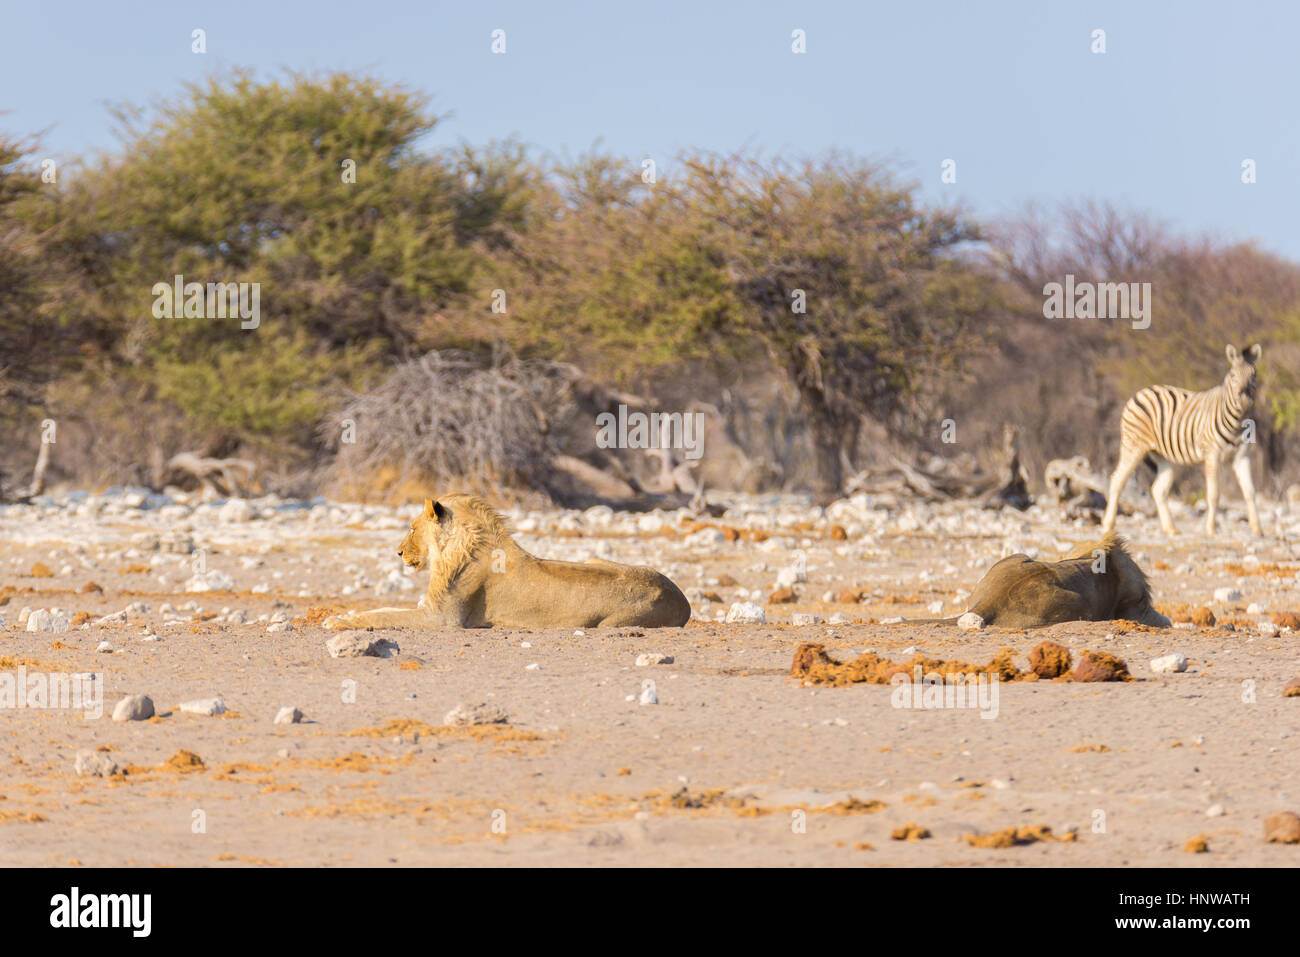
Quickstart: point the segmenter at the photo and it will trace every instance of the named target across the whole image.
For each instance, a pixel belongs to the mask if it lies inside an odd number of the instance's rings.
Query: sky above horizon
[[[809,156],[835,150],[886,162],[929,202],[958,202],[981,218],[1011,215],[1027,204],[1094,198],[1152,214],[1178,232],[1255,243],[1300,262],[1300,110],[1296,106],[1300,4],[1249,0],[1228,5],[1190,2],[821,2],[689,3],[667,0],[650,7],[601,3],[285,2],[74,3],[60,4],[56,19],[41,4],[10,5],[0,22],[0,130],[19,135],[42,134],[40,156],[66,161],[116,149],[109,103],[148,104],[183,93],[183,84],[249,67],[262,79],[287,71],[362,72],[427,93],[443,120],[427,141],[430,148],[516,137],[545,155],[576,156],[596,145],[639,164],[647,156],[667,171],[679,149],[754,150],[766,155]],[[191,30],[206,30],[207,53],[191,53]],[[806,54],[791,52],[795,29],[806,31]],[[1242,162],[1254,160],[1257,182],[1242,183]],[[956,161],[956,183],[940,181],[947,159]],[[490,49],[497,29],[505,31],[506,54]],[[1105,30],[1106,53],[1092,53],[1097,29]]]

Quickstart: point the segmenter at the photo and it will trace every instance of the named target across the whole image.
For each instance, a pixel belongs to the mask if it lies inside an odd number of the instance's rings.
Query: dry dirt
[[[1300,611],[1296,515],[1266,509],[1268,537],[1252,542],[1232,509],[1217,540],[1201,536],[1188,509],[1176,516],[1185,534],[1169,542],[1149,519],[1122,524],[1166,611],[1212,610],[1221,624],[1154,630],[1120,622],[964,633],[947,624],[876,623],[895,616],[955,615],[984,569],[1013,549],[1051,558],[1096,533],[1037,506],[1027,515],[861,501],[825,512],[796,501],[750,499],[717,521],[720,541],[677,514],[642,519],[558,512],[508,515],[522,545],[546,557],[600,556],[655,564],[686,589],[700,618],[681,630],[392,630],[401,652],[389,658],[331,659],[320,610],[414,603],[420,592],[391,577],[406,514],[327,505],[225,522],[214,508],[171,512],[62,505],[0,509],[0,671],[96,673],[104,691],[102,718],[67,709],[14,708],[1,714],[0,861],[13,865],[619,865],[1298,866],[1300,846],[1264,842],[1264,819],[1300,808],[1300,698],[1283,698],[1283,685],[1300,674],[1296,632],[1259,630],[1276,613]],[[991,719],[976,708],[899,708],[891,686],[806,687],[788,675],[796,646],[817,641],[841,661],[870,650],[897,662],[923,656],[985,663],[1010,646],[1026,669],[1030,649],[1045,640],[1120,656],[1137,680],[1128,683],[1002,682]],[[76,625],[66,632],[28,632],[18,621],[21,609],[57,608],[91,622],[140,601],[125,623]],[[482,702],[505,709],[510,724],[457,729],[443,724],[453,706]],[[112,722],[112,706],[126,694],[149,694],[160,716],[144,722]],[[718,612],[759,592],[767,624],[719,623]],[[156,549],[140,532],[184,529],[202,556]],[[98,748],[126,773],[79,777],[76,754]],[[196,566],[230,575],[228,590],[185,592]],[[178,711],[180,701],[221,696],[230,710],[212,718]],[[1190,662],[1182,674],[1153,674],[1149,660],[1177,650]],[[792,614],[845,615],[849,622],[790,625]],[[259,617],[281,611],[303,621],[272,633]],[[797,577],[792,602],[766,604],[778,585]],[[282,705],[301,708],[303,724],[273,724]],[[636,667],[640,653],[672,655],[673,663]],[[1215,602],[1221,587],[1238,588],[1242,598]],[[840,604],[848,590],[867,594],[862,604]],[[659,703],[638,703],[649,680]],[[243,609],[248,623],[220,620]],[[1207,851],[1184,850],[1203,835]]]

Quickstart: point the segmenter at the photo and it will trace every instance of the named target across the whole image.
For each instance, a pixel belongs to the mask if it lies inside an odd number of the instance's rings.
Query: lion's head
[[[423,571],[431,568],[452,576],[475,558],[485,543],[508,537],[500,518],[492,508],[474,496],[453,493],[438,500],[425,499],[423,511],[415,517],[397,552],[406,566]]]

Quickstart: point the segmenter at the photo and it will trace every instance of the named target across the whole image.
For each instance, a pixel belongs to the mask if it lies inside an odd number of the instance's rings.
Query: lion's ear
[[[439,522],[443,522],[449,514],[448,510],[439,503],[435,502],[433,505],[434,515]]]
[[[425,517],[433,517],[435,513],[435,509],[438,507],[432,499],[426,498],[424,502],[424,509],[423,513]]]

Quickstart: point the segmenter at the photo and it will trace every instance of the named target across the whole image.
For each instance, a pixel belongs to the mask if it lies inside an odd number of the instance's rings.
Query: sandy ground
[[[1121,623],[1083,623],[1030,632],[882,622],[896,616],[954,615],[983,571],[1002,554],[1025,550],[1047,559],[1096,532],[1040,505],[1025,514],[858,499],[821,510],[795,500],[747,499],[703,530],[690,517],[511,512],[523,546],[549,558],[591,555],[655,564],[686,589],[699,619],[679,629],[390,631],[401,651],[389,658],[332,659],[308,609],[414,604],[424,585],[402,577],[395,552],[409,513],[357,506],[290,506],[137,508],[109,496],[0,510],[0,671],[95,673],[104,691],[101,718],[66,708],[10,708],[0,718],[6,756],[0,776],[0,861],[21,865],[618,865],[1297,866],[1300,846],[1264,843],[1262,819],[1283,810],[1300,811],[1300,698],[1283,698],[1283,684],[1300,674],[1295,632],[1267,633],[1272,613],[1300,609],[1300,516],[1266,508],[1267,537],[1252,541],[1232,508],[1219,539],[1201,536],[1189,509],[1176,515],[1185,535],[1166,541],[1150,519],[1124,523],[1163,608],[1210,606],[1223,624],[1152,631]],[[845,658],[869,649],[899,661],[912,653],[982,662],[1009,645],[1022,655],[1044,638],[1125,658],[1137,682],[1100,684],[1002,683],[994,718],[973,709],[899,709],[889,686],[803,687],[788,675],[795,647],[810,640]],[[971,846],[962,836],[1038,824],[1074,838],[999,849]],[[129,607],[126,621],[33,632],[19,624],[21,609],[62,609],[94,620]],[[443,724],[453,706],[481,702],[504,708],[510,724],[464,729]],[[112,722],[112,706],[126,694],[149,694],[160,716],[141,722]],[[754,599],[767,610],[763,625],[715,621],[733,602]],[[120,768],[107,778],[76,773],[77,752],[98,750]],[[179,702],[220,696],[231,710],[217,717],[180,712]],[[1154,675],[1149,659],[1177,650],[1191,662],[1184,674]],[[766,596],[794,576],[795,603],[767,604]],[[303,724],[273,724],[280,706],[301,708]],[[890,834],[914,823],[930,837],[896,841]],[[672,655],[673,663],[637,667],[640,653]],[[835,601],[845,587],[867,593],[859,605]],[[1203,834],[1209,852],[1187,853],[1183,845]],[[301,620],[268,633],[275,613]],[[1242,595],[1215,602],[1214,590],[1231,587]],[[638,703],[648,681],[659,703]],[[792,626],[795,612],[824,620]],[[203,764],[177,767],[182,750]]]

